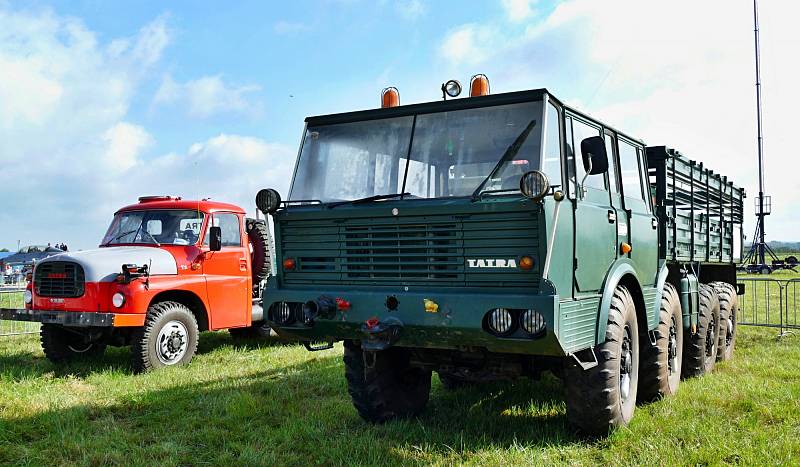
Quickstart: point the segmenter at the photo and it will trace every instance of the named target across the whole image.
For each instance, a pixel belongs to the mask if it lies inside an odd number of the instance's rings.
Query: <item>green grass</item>
[[[777,329],[740,327],[734,361],[719,364],[712,375],[683,382],[677,396],[638,408],[631,425],[595,442],[577,437],[567,425],[561,382],[547,374],[540,382],[526,379],[446,392],[435,376],[430,403],[422,417],[375,426],[362,421],[352,407],[345,384],[340,345],[329,351],[310,353],[297,345],[234,341],[225,333],[203,333],[196,358],[189,366],[140,375],[130,373],[128,349],[110,349],[100,358],[57,367],[43,358],[36,335],[0,337],[0,463],[13,465],[96,464],[159,465],[241,464],[245,465],[374,464],[474,464],[488,465],[551,464],[594,465],[800,464],[800,335],[790,335],[777,340]]]

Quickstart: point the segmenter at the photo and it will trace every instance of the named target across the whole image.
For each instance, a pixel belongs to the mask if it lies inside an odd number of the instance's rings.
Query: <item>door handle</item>
[[[657,218],[653,217],[651,220],[651,225],[653,230],[657,229],[658,225],[658,221]]]
[[[608,216],[607,216],[609,223],[615,223],[617,218],[616,215],[615,211],[611,210],[608,211]]]

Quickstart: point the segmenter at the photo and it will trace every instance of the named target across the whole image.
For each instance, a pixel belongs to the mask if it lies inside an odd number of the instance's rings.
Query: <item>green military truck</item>
[[[355,408],[365,420],[376,422],[419,414],[428,402],[433,371],[446,388],[552,372],[564,380],[568,420],[586,434],[603,434],[630,421],[636,405],[676,393],[680,379],[709,373],[717,360],[730,359],[735,344],[737,303],[735,261],[741,254],[743,189],[673,149],[647,145],[563,103],[543,89],[384,108],[308,118],[287,202],[275,190],[262,190],[257,197],[258,208],[273,216],[278,272],[269,279],[263,297],[271,325],[278,333],[310,342],[344,341],[345,374]]]

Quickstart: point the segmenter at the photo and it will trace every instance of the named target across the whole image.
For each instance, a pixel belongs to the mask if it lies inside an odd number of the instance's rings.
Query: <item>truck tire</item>
[[[696,377],[712,372],[715,365],[718,347],[720,307],[716,292],[710,285],[700,284],[699,295],[699,314],[696,334],[684,338],[684,358],[682,368],[682,378]]]
[[[254,287],[259,285],[271,272],[271,258],[270,254],[271,248],[271,240],[269,231],[265,221],[248,218],[246,221],[246,227],[248,236],[252,251],[252,278]]]
[[[615,427],[627,425],[634,413],[637,395],[639,367],[639,342],[637,316],[634,301],[626,288],[621,285],[615,289],[610,306],[607,329],[604,342],[594,348],[598,363],[595,367],[584,370],[573,361],[569,361],[565,370],[567,414],[568,421],[582,433],[592,436],[604,436]]]
[[[345,374],[353,404],[362,418],[368,422],[381,423],[397,418],[407,418],[419,414],[425,407],[429,399],[431,384],[431,371],[409,366],[409,353],[401,348],[393,348],[376,352],[363,352],[359,344],[351,341],[345,341],[344,352]]]
[[[106,344],[102,342],[96,342],[86,343],[81,335],[56,324],[42,324],[40,330],[40,340],[43,351],[47,359],[54,363],[63,362],[72,359],[82,357],[90,357],[101,355],[106,350]]]
[[[132,349],[133,367],[136,372],[144,372],[167,366],[187,364],[192,358],[196,351],[199,332],[197,322],[191,311],[183,304],[171,301],[166,301],[153,304],[149,307],[146,319],[143,327],[134,333]]]
[[[231,336],[235,339],[269,338],[271,334],[271,327],[265,322],[260,322],[248,327],[238,328],[232,328],[228,330]]]
[[[720,327],[718,345],[717,361],[725,361],[729,360],[733,357],[736,335],[738,308],[738,296],[733,285],[723,282],[712,282],[710,285],[714,288],[717,294],[720,306]]]
[[[656,339],[656,345],[652,344],[648,335],[641,336],[641,358],[638,394],[638,403],[651,402],[667,396],[672,396],[677,392],[681,376],[681,367],[683,355],[683,319],[680,298],[673,284],[665,283],[660,306],[658,327],[654,331]]]
[[[438,371],[438,376],[443,387],[447,390],[456,390],[460,388],[470,386],[471,382],[452,374],[440,371]]]

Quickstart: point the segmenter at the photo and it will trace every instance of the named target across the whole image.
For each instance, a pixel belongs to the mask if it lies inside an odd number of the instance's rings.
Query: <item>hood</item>
[[[159,248],[130,246],[121,246],[119,247],[107,247],[89,250],[73,252],[66,252],[40,260],[36,265],[56,261],[71,261],[79,264],[83,267],[86,282],[112,282],[121,271],[123,264],[149,265],[151,275],[177,275],[177,264],[173,256],[168,252]]]

